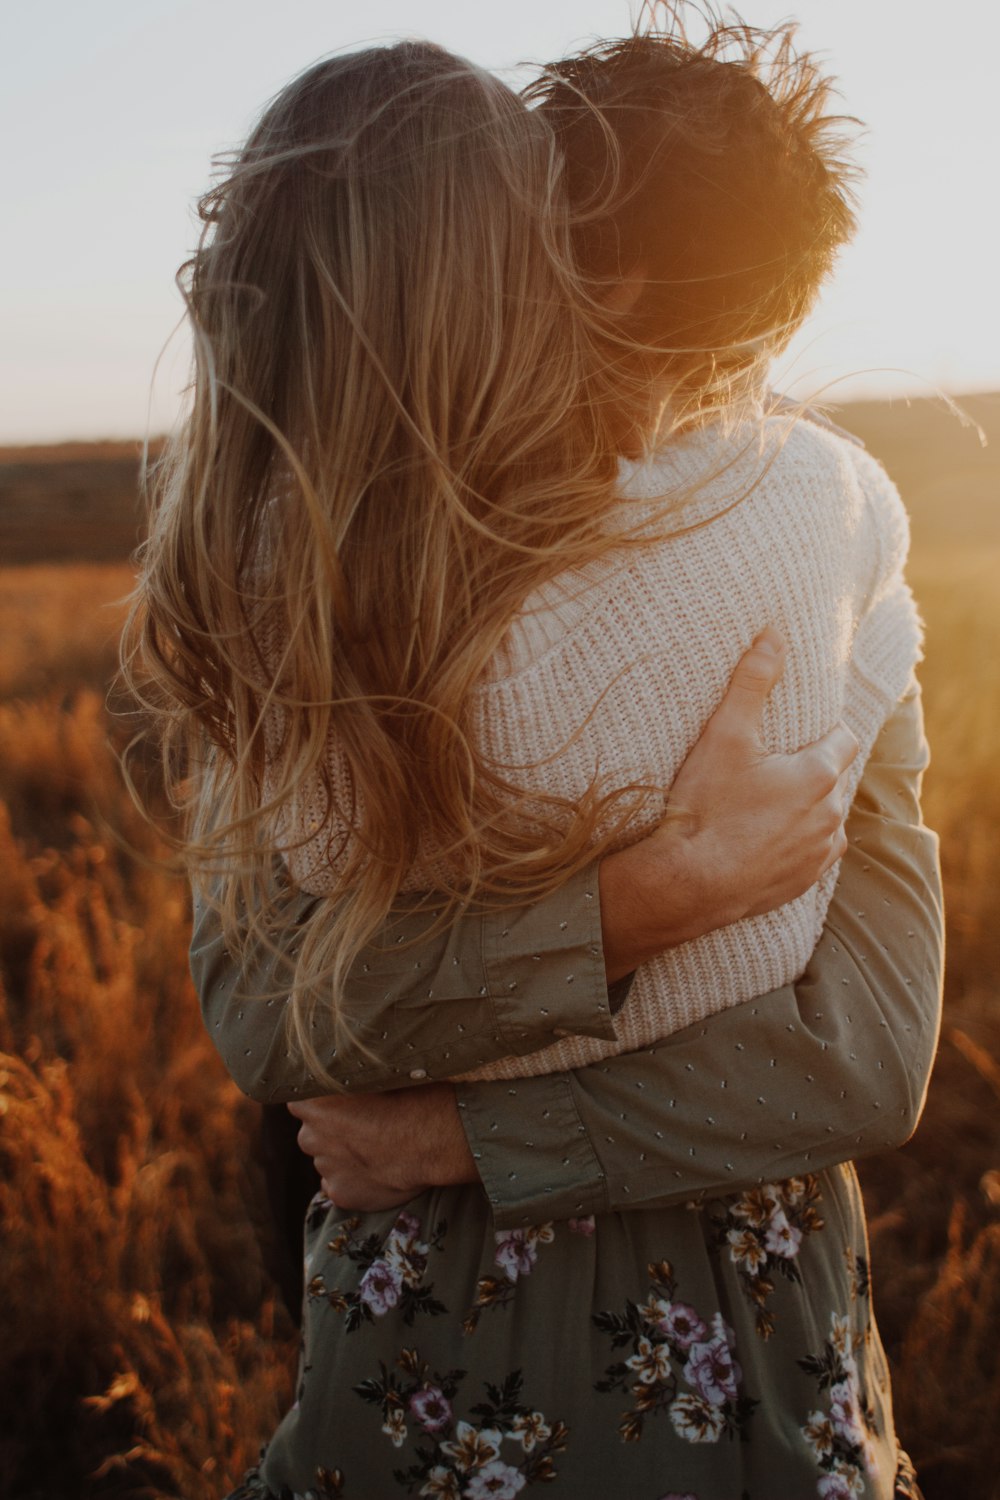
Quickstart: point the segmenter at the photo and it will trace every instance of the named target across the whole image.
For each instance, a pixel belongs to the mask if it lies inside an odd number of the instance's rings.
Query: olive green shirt
[[[499,1228],[616,1209],[658,1207],[811,1171],[904,1142],[920,1115],[936,1044],[941,992],[943,925],[936,837],[920,822],[919,789],[928,756],[916,692],[896,709],[874,747],[847,823],[849,843],[821,939],[800,981],[699,1023],[650,1048],[564,1074],[456,1085],[465,1129]],[[485,1062],[538,1049],[562,1033],[612,1037],[612,1016],[628,986],[607,987],[604,974],[596,864],[532,907],[464,914],[448,931],[432,935],[433,913],[408,911],[392,921],[352,968],[345,1002],[361,1046],[329,1051],[329,1068],[345,1092],[381,1091],[454,1076]],[[262,946],[240,965],[227,953],[213,906],[196,904],[191,964],[207,1027],[237,1085],[259,1101],[287,1101],[321,1091],[287,1043],[276,959]],[[292,895],[287,917],[301,921],[316,907],[315,897]]]

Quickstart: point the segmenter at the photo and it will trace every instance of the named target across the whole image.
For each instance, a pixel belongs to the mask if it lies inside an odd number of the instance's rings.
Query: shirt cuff
[[[606,1178],[575,1105],[568,1076],[557,1073],[510,1082],[460,1083],[455,1086],[460,1117],[498,1229],[591,1215],[608,1209]]]
[[[483,962],[497,1025],[515,1053],[538,1050],[540,1026],[550,1031],[553,1038],[575,1035],[614,1040],[613,1009],[605,976],[597,862],[576,874],[553,895],[530,905],[487,912],[483,918]]]
[[[614,1016],[618,1015],[622,1009],[628,996],[636,976],[636,971],[634,970],[611,984],[608,990],[610,1012]]]

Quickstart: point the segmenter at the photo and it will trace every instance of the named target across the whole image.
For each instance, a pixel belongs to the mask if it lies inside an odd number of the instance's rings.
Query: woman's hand
[[[793,754],[771,754],[762,747],[761,726],[764,704],[784,669],[785,643],[777,632],[769,628],[759,636],[737,666],[724,698],[670,788],[667,817],[654,833],[627,849],[605,857],[600,866],[600,890],[607,977],[612,982],[661,951],[735,921],[769,911],[801,895],[839,859],[845,850],[845,773],[858,752],[857,740],[842,723],[821,739]]]

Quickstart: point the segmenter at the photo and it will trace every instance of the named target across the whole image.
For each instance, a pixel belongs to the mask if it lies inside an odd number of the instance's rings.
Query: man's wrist
[[[479,1175],[460,1115],[455,1085],[443,1082],[408,1091],[403,1096],[409,1103],[413,1117],[410,1123],[413,1133],[412,1140],[422,1146],[423,1172],[427,1186],[450,1186],[479,1181]]]
[[[610,984],[654,956],[736,919],[740,913],[723,899],[720,882],[712,880],[707,857],[695,838],[678,828],[671,830],[661,827],[656,834],[603,858],[600,867],[600,891],[606,975]]]
[[[669,945],[670,916],[676,918],[676,904],[667,901],[664,884],[671,888],[676,884],[675,872],[656,850],[650,849],[648,839],[606,856],[600,864],[600,892],[605,969],[608,982],[612,983]]]
[[[575,873],[547,898],[515,907],[500,907],[482,914],[482,949],[485,980],[498,1040],[503,1037],[509,1054],[524,1055],[567,1033],[612,1041],[615,1035],[604,968],[603,938],[598,865],[596,861]],[[474,1069],[476,1063],[445,1067],[435,1076],[455,1076]]]

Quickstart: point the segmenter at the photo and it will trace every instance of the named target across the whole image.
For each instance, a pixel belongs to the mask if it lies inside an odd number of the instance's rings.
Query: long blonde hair
[[[311,1039],[316,1004],[336,1006],[349,966],[391,912],[420,838],[429,832],[453,873],[435,897],[445,920],[472,896],[522,900],[545,893],[594,856],[594,835],[610,808],[598,790],[580,806],[536,795],[529,804],[485,759],[467,732],[467,698],[524,599],[545,579],[607,552],[616,468],[606,400],[572,262],[557,153],[548,124],[493,77],[429,44],[405,43],[321,61],[276,97],[201,207],[204,228],[198,251],[181,273],[196,351],[189,416],[154,475],[150,529],[126,639],[126,669],[155,715],[170,793],[186,818],[185,842],[196,881],[213,881],[229,944],[273,928],[277,908],[266,894],[282,829],[301,789],[315,776],[350,838],[336,894],[316,905],[287,975],[294,1040],[319,1079],[330,1076]],[[351,805],[339,798],[325,757],[332,736],[347,762]]]

